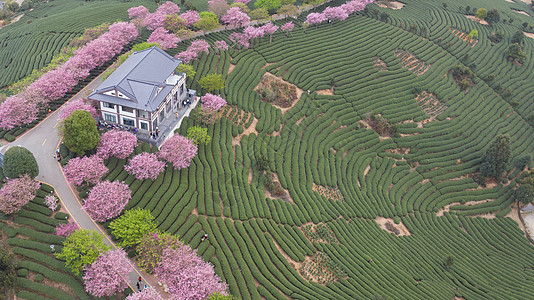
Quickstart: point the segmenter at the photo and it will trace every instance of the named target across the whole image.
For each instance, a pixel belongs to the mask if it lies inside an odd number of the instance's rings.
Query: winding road
[[[53,186],[61,201],[62,206],[69,214],[74,221],[82,228],[96,231],[101,233],[104,237],[104,242],[114,248],[119,248],[108,235],[81,207],[81,202],[76,195],[69,184],[67,183],[60,165],[54,156],[61,140],[58,133],[58,109],[32,129],[19,136],[15,141],[0,147],[0,152],[5,153],[10,147],[19,145],[28,149],[34,154],[39,166],[39,174],[36,179]],[[143,278],[141,287],[147,286],[156,288],[158,290],[157,286],[152,284],[145,274],[139,270],[139,269],[130,259],[129,262],[133,267],[133,271],[128,274],[128,283],[131,289],[136,291],[136,284],[139,277]],[[86,95],[101,84],[103,75],[99,75],[83,89],[69,100],[70,101],[79,97]]]

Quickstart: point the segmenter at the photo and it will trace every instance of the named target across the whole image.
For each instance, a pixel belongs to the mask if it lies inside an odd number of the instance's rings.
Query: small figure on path
[[[178,118],[178,112],[175,113],[176,118]]]
[[[50,246],[50,247],[53,253],[55,251],[55,247],[52,243]]]
[[[368,263],[372,263],[373,262],[372,258],[369,258]]]
[[[201,241],[207,240],[208,238],[208,234],[204,234],[201,239]]]
[[[141,292],[141,286],[139,280],[136,284],[136,286],[138,290],[138,292]]]
[[[142,277],[139,277],[138,280],[140,283],[142,281]]]

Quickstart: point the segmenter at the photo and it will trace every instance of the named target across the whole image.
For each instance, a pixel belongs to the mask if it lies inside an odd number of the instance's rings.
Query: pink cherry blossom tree
[[[187,26],[190,27],[195,23],[200,20],[200,17],[198,12],[193,10],[188,10],[188,11],[179,15],[179,17],[185,21]]]
[[[161,5],[157,8],[156,12],[159,13],[166,15],[172,14],[176,14],[180,12],[180,9],[178,5],[171,1],[167,1]]]
[[[247,39],[251,40],[251,42],[254,42],[255,40],[260,38],[264,36],[264,31],[262,27],[259,27],[247,26],[244,30],[243,32]]]
[[[64,168],[64,173],[66,178],[68,182],[77,185],[81,185],[82,183],[95,184],[100,181],[103,175],[108,172],[108,168],[104,165],[102,157],[95,155],[88,157],[87,156],[81,157],[77,157],[69,160],[68,164]]]
[[[198,54],[196,51],[186,50],[187,51],[183,51],[177,54],[175,57],[180,59],[187,64],[188,64],[192,61],[198,58]]]
[[[152,153],[148,153],[144,152],[133,157],[128,161],[128,165],[124,166],[124,169],[130,174],[135,175],[136,179],[141,180],[151,178],[149,179],[155,180],[161,172],[165,169],[166,163],[162,161],[158,160],[157,156]]]
[[[0,212],[7,214],[11,214],[17,212],[26,204],[32,200],[35,196],[37,191],[40,187],[40,183],[36,181],[27,175],[23,175],[22,177],[7,180],[4,184],[0,190]]]
[[[235,0],[234,3],[242,3],[246,5],[247,4],[252,0]]]
[[[246,49],[247,49],[250,47],[250,43],[248,38],[245,34],[236,32],[232,32],[234,33],[230,34],[229,38],[232,43],[234,43],[233,46],[238,48],[239,51],[241,48],[242,47]]]
[[[19,125],[28,124],[37,119],[38,108],[36,103],[32,102],[18,94],[13,96],[8,97],[5,101],[0,104],[0,128],[7,130],[13,129],[14,127]]]
[[[79,229],[79,227],[76,222],[71,221],[67,223],[58,224],[60,225],[56,226],[56,235],[64,237],[68,237],[69,236],[74,232]]]
[[[321,23],[327,20],[326,16],[324,14],[320,13],[310,13],[307,17],[306,22],[311,25],[316,25],[316,27]]]
[[[286,33],[286,36],[289,36],[294,28],[294,24],[290,21],[281,26],[281,31]]]
[[[213,13],[218,17],[216,18],[220,18],[227,13],[227,12],[230,7],[227,2],[226,0],[211,0],[209,1],[208,2],[208,11]]]
[[[147,42],[152,43],[154,43],[158,44],[161,49],[164,50],[171,48],[175,48],[180,41],[180,40],[175,34],[171,33],[166,29],[162,27],[158,27],[158,28],[154,30],[147,41]]]
[[[149,300],[164,299],[154,288],[150,287],[150,288],[145,289],[140,292],[136,292],[126,297],[126,300]]]
[[[226,42],[223,40],[219,41],[216,41],[214,44],[214,49],[219,53],[223,53],[221,52],[226,51],[228,50],[228,46]]]
[[[134,151],[137,144],[137,137],[133,134],[126,131],[112,130],[102,134],[99,145],[97,149],[97,155],[104,159],[114,156],[120,159],[125,159]]]
[[[149,10],[146,7],[142,6],[136,6],[138,7],[133,7],[127,10],[130,19],[135,18],[144,18],[149,14]]]
[[[342,21],[348,18],[348,13],[341,7],[328,7],[323,11],[323,15],[329,20],[333,22],[334,20],[338,20]]]
[[[89,266],[85,270],[85,274],[83,277],[86,291],[92,295],[98,297],[110,297],[122,291],[128,287],[128,273],[133,270],[126,256],[126,252],[121,249],[115,249],[103,253]]]
[[[87,77],[90,70],[102,65],[121,51],[126,44],[137,37],[138,33],[136,25],[125,22],[119,22],[110,25],[107,32],[103,33],[97,38],[89,42],[75,52],[75,55],[66,62],[55,69],[48,72],[28,86],[25,91],[9,98],[0,105],[0,128],[10,129],[18,125],[28,124],[36,119],[39,107],[46,104],[50,101],[56,100],[62,97],[76,85],[78,81]]]
[[[127,204],[131,197],[131,193],[128,186],[122,182],[116,182],[118,181],[111,182],[106,180],[95,185],[90,192],[88,198],[86,199],[82,208],[95,220],[99,222],[104,222],[119,215]]]
[[[175,135],[164,143],[158,153],[158,157],[165,160],[170,163],[172,163],[175,169],[181,169],[189,167],[192,159],[195,157],[198,151],[198,147],[197,147],[192,140],[180,135]]]
[[[156,29],[164,26],[165,19],[166,15],[161,13],[156,12],[147,15],[144,20],[144,23],[149,30],[154,30]]]
[[[269,35],[270,42],[272,42],[272,36],[279,28],[280,27],[273,24],[274,23],[269,22],[262,26],[264,32]]]
[[[227,11],[225,15],[221,17],[221,21],[222,21],[227,24],[231,25],[235,28],[247,25],[250,21],[250,17],[245,13],[241,11],[239,7],[232,7]]]
[[[59,112],[58,121],[63,121],[75,111],[78,110],[84,110],[90,112],[93,117],[95,120],[98,118],[98,114],[96,108],[86,99],[80,98],[75,100],[67,102],[65,105],[63,105]]]
[[[50,210],[54,211],[57,209],[58,205],[58,201],[59,199],[53,195],[48,195],[44,197],[45,203]]]
[[[189,51],[194,51],[198,53],[200,52],[204,52],[207,54],[209,54],[209,50],[210,46],[209,43],[204,40],[195,40],[193,41],[192,41],[190,46],[186,49]]]
[[[212,265],[204,261],[196,254],[196,250],[191,249],[189,246],[184,246],[177,249],[164,249],[162,259],[155,270],[156,277],[163,282],[167,283],[170,293],[179,299],[183,299],[198,300],[205,299],[210,295],[217,292],[225,295],[228,287],[215,273]]]
[[[223,106],[227,104],[226,100],[225,100],[219,95],[215,95],[208,93],[207,94],[201,97],[202,107],[204,109],[215,111],[216,111],[220,110]]]
[[[357,0],[353,0],[355,1],[348,1],[344,4],[340,6],[343,9],[348,13],[346,14],[353,14],[351,13],[362,11],[368,3],[367,4],[363,1]]]

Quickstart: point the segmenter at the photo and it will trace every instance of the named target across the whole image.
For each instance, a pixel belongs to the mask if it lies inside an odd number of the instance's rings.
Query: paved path
[[[20,145],[28,149],[34,154],[39,166],[39,174],[36,178],[54,187],[61,200],[62,206],[81,227],[86,229],[97,230],[105,236],[103,241],[115,248],[117,247],[107,234],[85,211],[81,209],[81,203],[71,188],[67,183],[60,165],[54,157],[55,152],[58,147],[60,140],[57,127],[58,109],[35,127],[17,138],[14,142],[8,144],[0,148],[0,152],[3,153],[12,146]],[[130,260],[130,264],[134,267],[134,271],[130,272],[128,276],[128,283],[135,292],[136,288],[136,283],[139,277],[143,278],[142,286],[146,285],[153,286],[144,274]],[[83,95],[86,95],[98,86],[102,81],[102,74],[96,78],[70,100],[76,99]]]

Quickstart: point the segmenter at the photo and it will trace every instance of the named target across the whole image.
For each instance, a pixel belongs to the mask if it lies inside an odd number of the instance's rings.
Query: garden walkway
[[[61,200],[62,207],[66,210],[81,228],[95,230],[104,235],[104,242],[116,249],[117,247],[115,244],[103,229],[82,209],[80,201],[66,181],[61,168],[54,156],[60,142],[57,126],[58,122],[57,123],[59,108],[36,126],[19,137],[13,142],[6,145],[0,148],[0,152],[3,153],[10,147],[19,145],[28,149],[34,154],[39,166],[39,174],[36,179],[53,186]],[[132,289],[136,290],[136,282],[139,277],[143,277],[143,282],[142,286],[146,285],[158,288],[147,280],[147,276],[140,271],[130,259],[130,263],[135,269],[129,273],[128,282]],[[70,100],[76,99],[98,87],[102,82],[102,74],[96,78]]]

